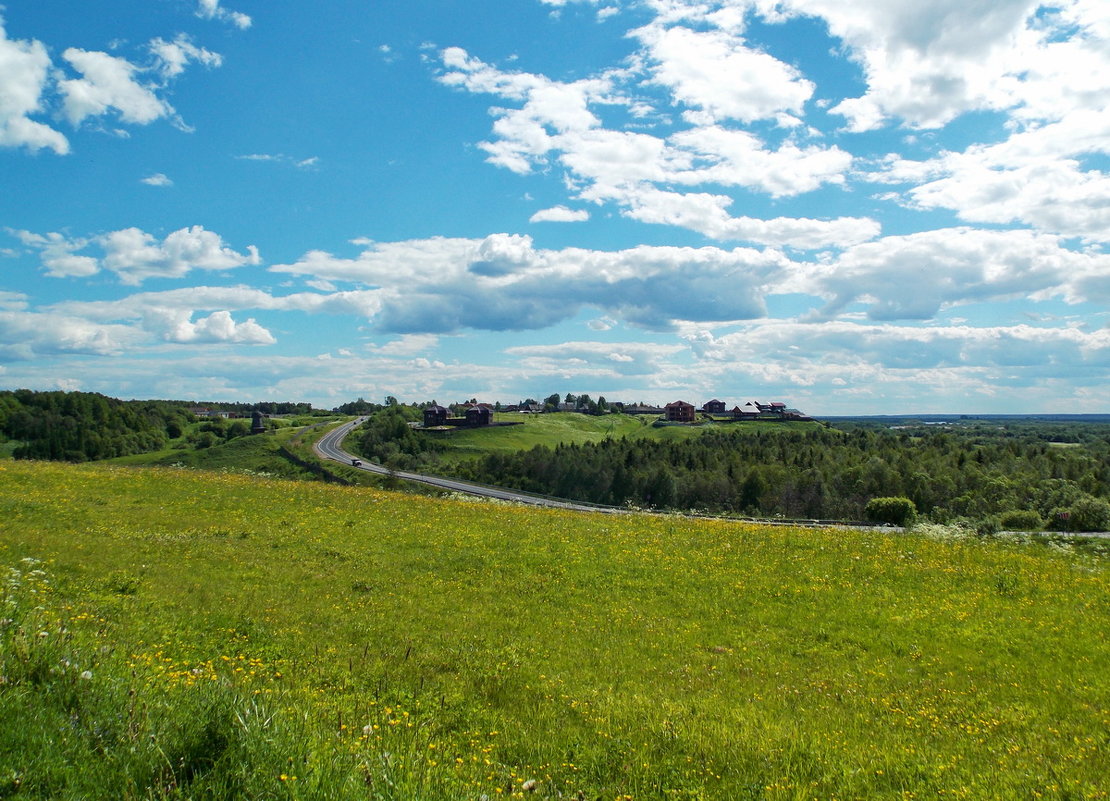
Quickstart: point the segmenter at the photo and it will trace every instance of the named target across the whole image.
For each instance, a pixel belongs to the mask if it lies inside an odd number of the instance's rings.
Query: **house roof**
[[[692,404],[679,400],[666,404],[665,408],[687,407],[694,408]]]

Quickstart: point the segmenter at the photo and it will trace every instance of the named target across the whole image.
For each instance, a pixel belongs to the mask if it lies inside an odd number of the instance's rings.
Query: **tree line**
[[[19,443],[12,451],[14,458],[75,461],[96,460],[152,451],[165,447],[169,439],[180,437],[193,418],[187,410],[172,401],[122,401],[94,393],[72,392],[41,392],[22,390],[0,391],[0,433],[7,440]]]
[[[610,439],[589,445],[568,444],[507,454],[494,453],[464,463],[453,472],[458,477],[532,492],[595,503],[811,519],[863,520],[871,499],[896,496],[909,499],[918,513],[939,523],[965,519],[997,524],[1020,523],[1022,528],[1055,527],[1079,530],[1104,530],[1110,525],[1110,426],[1069,448],[1033,436],[988,438],[933,431],[917,434],[862,430],[846,432],[829,428],[748,432],[738,428],[708,431],[690,440]]]
[[[0,442],[17,443],[10,449],[14,458],[81,462],[159,451],[180,438],[195,448],[206,448],[250,433],[250,423],[247,419],[230,420],[215,416],[198,423],[190,409],[197,406],[244,415],[254,410],[269,414],[300,414],[314,412],[310,404],[283,402],[197,404],[193,402],[168,400],[120,400],[96,393],[19,390],[0,392]]]

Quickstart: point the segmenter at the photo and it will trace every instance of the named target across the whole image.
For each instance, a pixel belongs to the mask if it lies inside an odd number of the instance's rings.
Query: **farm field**
[[[4,572],[0,660],[0,795],[21,798],[296,798],[439,799],[516,797],[614,799],[1107,798],[1110,769],[1110,581],[1104,552],[956,536],[958,531],[933,525],[905,535],[825,529],[806,530],[664,516],[584,514],[190,470],[4,461],[0,466],[0,567]]]

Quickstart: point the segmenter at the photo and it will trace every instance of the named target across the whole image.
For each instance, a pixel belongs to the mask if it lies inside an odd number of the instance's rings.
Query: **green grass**
[[[607,438],[640,437],[663,440],[695,438],[705,431],[723,428],[752,432],[787,428],[802,429],[820,424],[815,423],[754,421],[742,423],[711,422],[699,425],[668,426],[656,427],[651,424],[658,418],[617,414],[597,416],[566,412],[541,414],[496,413],[496,422],[521,422],[523,425],[458,430],[427,434],[447,446],[440,458],[450,463],[491,453],[505,453],[528,450],[538,445],[554,448],[557,444],[581,444],[601,441]]]
[[[607,799],[1106,798],[1110,761],[1110,650],[1105,635],[1110,606],[1106,561],[1067,550],[952,538],[936,526],[919,535],[779,528],[671,517],[590,515],[187,470],[7,462],[0,466],[0,563],[6,571],[0,619],[0,796],[35,798],[467,798],[519,796]]]
[[[310,447],[298,448],[296,443],[307,431],[303,427],[284,425],[261,435],[243,436],[205,448],[193,448],[183,438],[173,441],[168,449],[106,460],[103,463],[133,466],[174,466],[205,470],[226,471],[287,478],[314,478],[313,474],[290,461],[281,454],[280,447],[293,448],[305,458],[309,457]]]

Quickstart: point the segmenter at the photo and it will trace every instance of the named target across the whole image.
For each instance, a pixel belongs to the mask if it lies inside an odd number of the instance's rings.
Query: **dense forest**
[[[16,458],[79,461],[102,459],[151,451],[164,447],[169,439],[180,436],[193,417],[181,406],[162,401],[121,401],[94,393],[70,392],[36,392],[28,390],[0,391],[0,433],[8,440],[19,442],[11,454]]]
[[[10,452],[14,458],[71,461],[90,461],[152,452],[165,448],[171,440],[182,438],[190,447],[206,448],[250,433],[250,421],[243,419],[230,420],[218,417],[197,421],[189,410],[196,403],[184,401],[123,401],[95,393],[53,391],[43,392],[21,389],[13,391],[0,391],[0,442],[15,443]],[[256,409],[268,414],[291,414],[313,409],[309,404],[264,402],[255,404],[203,404],[208,408],[244,414]]]
[[[1012,425],[917,426],[896,430],[853,425],[852,430],[824,428],[746,431],[742,424],[710,430],[689,440],[609,439],[595,444],[542,447],[512,454],[492,454],[463,463],[450,472],[457,477],[520,490],[594,503],[811,519],[864,520],[871,499],[896,496],[911,499],[917,513],[935,521],[974,520],[982,529],[997,526],[1033,529],[1045,527],[1079,530],[1106,530],[1110,525],[1110,426],[1047,422]],[[448,471],[435,459],[438,443],[406,424],[415,414],[403,407],[378,411],[360,432],[359,452],[382,463],[400,468]]]

